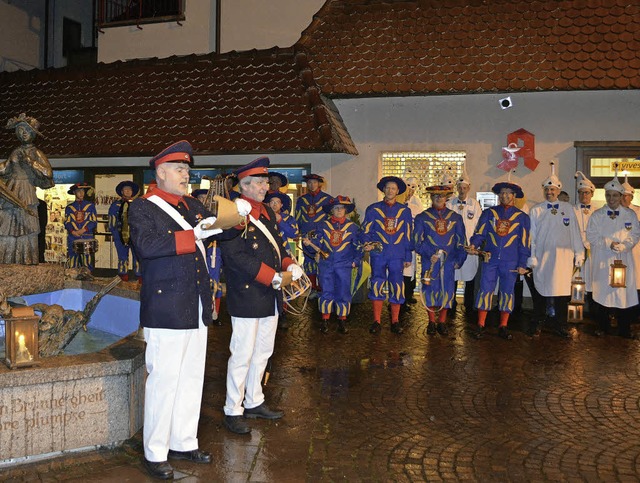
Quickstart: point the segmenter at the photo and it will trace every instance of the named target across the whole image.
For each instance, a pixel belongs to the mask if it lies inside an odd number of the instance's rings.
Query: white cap
[[[574,176],[577,180],[577,190],[579,191],[582,189],[588,189],[595,193],[596,188],[594,184],[580,171],[576,171]]]
[[[624,194],[634,195],[635,191],[635,190],[630,184],[628,181],[628,176],[629,175],[625,174],[625,180],[623,184],[622,182],[622,186],[624,189]]]
[[[417,189],[419,182],[418,178],[414,176],[409,176],[411,177],[405,178],[405,183],[406,183],[408,187],[410,187],[415,190]]]
[[[466,164],[467,163],[463,164],[463,172],[461,176],[458,179],[456,184],[458,185],[462,184],[466,184],[470,186],[471,182],[466,169]]]
[[[543,188],[552,186],[557,188],[560,189],[562,188],[562,184],[561,182],[555,173],[555,164],[554,162],[550,162],[551,170],[551,175],[543,181],[542,186]]]
[[[605,184],[604,187],[605,191],[616,191],[624,195],[625,191],[625,190],[621,183],[619,181],[617,175],[617,164],[614,169],[615,170],[615,174],[613,179]]]
[[[453,189],[455,185],[454,180],[451,174],[451,173],[450,169],[443,174],[442,179],[440,184],[443,186],[450,187],[453,191]]]

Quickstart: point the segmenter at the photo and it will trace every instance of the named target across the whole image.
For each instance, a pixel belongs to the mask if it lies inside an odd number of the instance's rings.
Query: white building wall
[[[472,191],[489,191],[497,180],[506,180],[507,173],[495,166],[502,160],[501,148],[506,145],[507,134],[523,128],[535,135],[535,152],[540,164],[534,172],[520,165],[512,179],[523,187],[528,200],[535,202],[543,201],[541,183],[550,174],[549,161],[557,160],[558,174],[566,190],[574,202],[576,159],[574,141],[603,141],[640,140],[640,92],[636,91],[560,92],[511,94],[513,107],[503,111],[497,101],[505,96],[493,94],[394,98],[344,99],[335,101],[359,152],[358,157],[333,156],[331,172],[331,194],[347,194],[355,198],[360,211],[380,197],[375,185],[381,176],[380,153],[386,151],[462,150],[467,151],[467,170],[472,180]]]
[[[288,47],[294,44],[300,37],[301,32],[311,23],[313,16],[325,2],[324,0],[221,0],[221,15],[220,52],[237,51],[256,49],[264,49],[276,46],[281,47]]]
[[[25,70],[43,67],[42,49],[44,34],[44,2],[11,2],[7,0],[0,0],[0,71],[8,71]]]
[[[141,30],[135,25],[129,26],[105,28],[98,35],[97,43],[98,49],[98,61],[108,63],[120,60],[128,60],[154,57],[163,58],[175,55],[204,54],[215,51],[216,31],[216,2],[212,0],[190,0],[185,2],[185,19],[180,25],[176,22],[169,22],[146,24],[140,24]]]

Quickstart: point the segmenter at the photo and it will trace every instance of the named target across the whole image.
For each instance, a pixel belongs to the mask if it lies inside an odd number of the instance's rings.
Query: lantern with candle
[[[623,264],[622,259],[615,259],[613,264],[610,265],[610,279],[609,286],[616,288],[626,288],[626,272],[627,266]]]
[[[31,307],[15,307],[11,309],[11,317],[5,319],[5,362],[8,367],[12,369],[37,365],[39,361],[38,332],[38,325],[40,317],[36,315]]]
[[[579,270],[571,281],[571,299],[568,305],[567,320],[569,322],[581,322],[583,319],[583,309],[585,302],[585,291],[586,285],[584,280],[581,276],[581,272]]]

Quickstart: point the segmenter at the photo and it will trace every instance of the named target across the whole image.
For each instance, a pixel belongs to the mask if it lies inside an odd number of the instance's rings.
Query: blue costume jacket
[[[92,270],[90,254],[78,254],[73,251],[73,242],[77,240],[93,239],[95,230],[97,225],[97,215],[94,203],[84,200],[82,201],[75,201],[65,207],[65,228],[68,232],[67,241],[69,262],[71,267],[86,266]],[[87,231],[80,236],[75,236],[70,233],[83,228]]]
[[[397,202],[391,205],[383,201],[371,204],[365,212],[363,242],[381,242],[383,247],[382,252],[370,251],[370,258],[372,271],[369,298],[373,300],[384,300],[386,296],[384,289],[388,279],[389,303],[404,304],[404,291],[403,268],[404,262],[411,262],[413,246],[411,235],[412,227],[412,217],[411,212],[407,205]]]
[[[211,240],[206,244],[207,262],[208,268],[211,281],[213,297],[218,298],[222,297],[222,287],[220,280],[222,265],[222,256],[218,240]]]
[[[421,256],[422,264],[422,279],[428,272],[431,280],[429,285],[423,284],[422,289],[427,307],[451,308],[455,295],[456,284],[454,275],[456,267],[462,266],[467,255],[463,247],[466,243],[464,222],[461,216],[448,208],[439,211],[434,208],[429,208],[416,216],[414,222],[414,230],[415,252]],[[444,257],[432,264],[430,259],[441,249],[444,253]]]
[[[111,233],[116,250],[118,259],[118,274],[123,275],[128,272],[129,251],[131,250],[133,255],[133,265],[136,276],[141,275],[139,262],[135,253],[132,249],[130,243],[130,238],[123,240],[123,206],[126,202],[129,206],[131,202],[121,199],[111,203],[108,213],[108,228]]]
[[[329,257],[325,259],[321,258],[318,264],[320,284],[323,289],[319,299],[320,313],[329,315],[334,309],[338,317],[345,317],[349,315],[352,297],[351,290],[351,284],[352,264],[358,265],[362,258],[362,252],[355,247],[361,242],[361,229],[347,218],[341,220],[331,217],[318,225],[318,236],[315,243]]]
[[[530,219],[528,215],[514,206],[500,205],[483,210],[474,234],[470,240],[471,244],[491,254],[490,262],[482,262],[482,270],[480,286],[476,302],[477,308],[481,310],[490,310],[492,305],[492,299],[496,284],[499,278],[499,310],[505,312],[512,312],[514,304],[514,287],[517,276],[516,269],[527,267],[527,260],[530,256]]]
[[[309,192],[297,199],[295,210],[295,217],[300,232],[303,237],[310,231],[317,229],[317,224],[327,219],[328,215],[320,208],[332,198],[328,193],[319,190],[315,193]],[[315,260],[315,252],[312,248],[304,246],[303,251],[304,256],[303,269],[307,275],[316,275],[318,269]]]

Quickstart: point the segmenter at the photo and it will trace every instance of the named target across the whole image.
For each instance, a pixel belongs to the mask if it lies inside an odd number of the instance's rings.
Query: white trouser
[[[202,305],[200,304],[199,328],[183,330],[144,328],[144,334],[147,345],[145,357],[148,376],[146,382],[143,438],[145,459],[154,462],[167,461],[168,450],[187,451],[198,449],[197,431],[202,399],[208,330],[202,321]]]
[[[244,407],[250,409],[261,405],[265,400],[261,383],[268,360],[273,353],[278,317],[276,306],[275,315],[262,318],[249,318],[231,317],[233,331],[230,342],[230,349],[231,355],[228,362],[226,389],[226,399],[224,409],[225,415],[238,416],[244,414],[242,404],[244,399]]]

